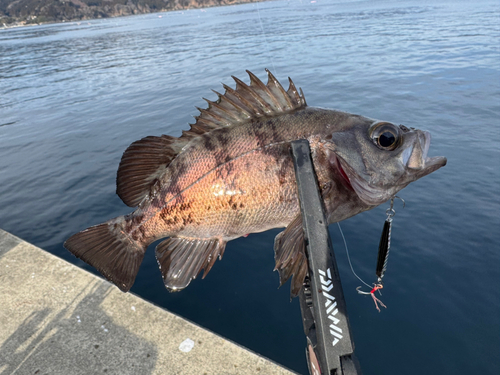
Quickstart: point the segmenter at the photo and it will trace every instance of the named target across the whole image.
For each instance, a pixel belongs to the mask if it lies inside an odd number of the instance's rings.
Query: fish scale
[[[259,232],[272,228],[286,225],[297,213],[297,197],[293,166],[289,154],[289,142],[283,141],[297,139],[297,130],[292,127],[288,129],[283,127],[279,137],[258,137],[243,127],[237,127],[227,132],[230,146],[222,151],[220,156],[206,150],[203,140],[192,146],[198,150],[186,149],[185,158],[180,158],[178,162],[190,165],[176,182],[175,187],[167,185],[169,189],[164,194],[162,209],[159,213],[154,207],[146,209],[156,214],[148,220],[154,222],[147,234],[154,240],[175,233],[179,236],[209,238],[216,236],[228,239],[236,238],[247,233]],[[192,214],[194,222],[187,227],[181,224],[175,227],[161,226],[162,214],[169,210],[169,214],[164,220],[171,222],[175,216],[184,216]],[[168,208],[172,199],[177,199],[173,206],[179,208],[173,211]],[[190,207],[186,209],[180,208],[183,202]],[[233,203],[237,203],[238,211],[233,208]],[[204,135],[217,138],[217,134]],[[255,170],[253,174],[248,174],[249,169]],[[220,160],[229,160],[223,164]],[[261,134],[267,135],[264,130]]]

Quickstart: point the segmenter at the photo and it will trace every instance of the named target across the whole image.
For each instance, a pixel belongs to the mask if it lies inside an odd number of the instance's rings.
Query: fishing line
[[[259,2],[256,3],[257,7],[257,10],[262,33],[263,37],[264,35],[265,43],[267,48],[274,74],[278,77],[278,73],[274,64],[270,47],[263,25],[262,18],[261,18]]]
[[[337,222],[342,238],[344,242],[345,247],[348,261],[352,272],[361,282],[370,288],[372,288],[372,286],[368,284],[359,277],[355,272],[352,265],[346,240],[344,236],[343,232],[341,228],[340,223]]]

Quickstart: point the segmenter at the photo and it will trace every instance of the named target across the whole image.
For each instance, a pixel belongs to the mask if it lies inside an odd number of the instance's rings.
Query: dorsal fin
[[[236,84],[235,90],[223,84],[225,91],[224,95],[214,91],[218,96],[218,101],[212,101],[205,99],[208,103],[208,109],[198,108],[200,115],[195,117],[196,121],[188,131],[183,131],[181,137],[177,138],[165,135],[159,137],[151,136],[142,139],[131,144],[123,154],[117,174],[117,193],[126,205],[133,207],[138,206],[145,197],[154,195],[167,168],[186,145],[194,138],[218,128],[232,126],[265,116],[275,116],[306,107],[306,103],[302,90],[298,91],[290,78],[287,92],[267,68],[268,80],[266,85],[252,73],[246,70],[250,77],[250,85],[246,84],[234,76]]]
[[[214,91],[218,96],[218,100],[214,102],[205,99],[209,105],[205,111],[200,109],[200,115],[196,117],[196,123],[190,127],[204,128],[208,131],[220,127],[225,127],[246,122],[249,120],[265,116],[275,116],[305,107],[307,106],[303,93],[298,91],[290,78],[289,79],[290,84],[287,92],[267,68],[268,77],[268,82],[265,84],[251,72],[247,70],[250,80],[250,85],[246,84],[234,76],[232,77],[236,83],[235,90],[223,84],[225,91],[224,95]]]

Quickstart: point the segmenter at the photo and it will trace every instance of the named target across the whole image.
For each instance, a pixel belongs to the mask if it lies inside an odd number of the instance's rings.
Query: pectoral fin
[[[192,279],[196,278],[201,269],[204,269],[203,279],[206,276],[214,264],[217,258],[221,259],[227,243],[219,239],[193,239],[176,237],[172,237],[158,244],[156,251],[156,257],[161,271],[165,286],[172,291],[178,291],[183,289],[188,286]]]
[[[278,234],[275,239],[275,270],[278,270],[280,279],[280,287],[293,275],[291,283],[291,298],[296,297],[301,289],[308,270],[308,265],[305,253],[305,246],[301,215],[299,214],[287,227],[284,231]]]

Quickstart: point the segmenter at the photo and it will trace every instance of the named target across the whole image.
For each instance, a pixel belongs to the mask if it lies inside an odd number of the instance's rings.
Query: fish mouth
[[[429,174],[446,165],[447,163],[447,157],[438,156],[436,157],[428,158],[428,156],[425,160],[425,169],[424,167],[425,172],[422,176]]]
[[[431,173],[447,164],[447,159],[441,156],[433,157],[428,157],[428,153],[431,141],[431,136],[429,132],[425,131],[419,131],[417,135],[418,137],[418,141],[413,143],[411,146],[404,150],[401,156],[403,165],[407,167],[409,171],[415,173],[419,178]]]
[[[431,137],[430,133],[425,131],[424,134],[425,138],[424,149],[424,168],[427,169],[432,169],[428,172],[430,173],[446,165],[447,163],[447,158],[442,156],[430,157],[427,156],[431,141]]]

